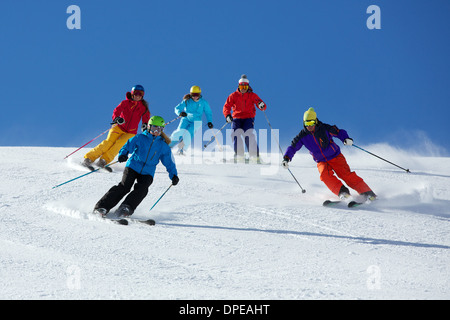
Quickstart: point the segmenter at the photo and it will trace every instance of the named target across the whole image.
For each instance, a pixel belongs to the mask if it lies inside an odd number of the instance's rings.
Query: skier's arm
[[[139,135],[137,135],[127,141],[125,145],[123,146],[119,152],[119,157],[123,155],[128,156],[128,154],[134,152],[134,150],[136,147],[136,140],[138,139]]]
[[[208,102],[207,101],[203,101],[205,102],[204,108],[204,112],[206,116],[207,120],[207,122],[212,123],[212,111]]]
[[[123,108],[123,102],[122,102],[113,110],[112,119],[113,121],[117,118],[121,117],[122,112]]]
[[[326,125],[327,127],[327,131],[334,137],[336,137],[346,144],[345,142],[348,138],[349,139],[353,141],[349,136],[346,130],[340,129],[335,125],[331,126],[332,125]]]
[[[160,157],[161,163],[165,166],[167,171],[169,174],[169,178],[172,180],[174,176],[177,176],[177,171],[175,163],[173,160],[173,158],[171,150],[168,146],[169,145],[164,145],[166,146],[163,146],[162,152]]]
[[[145,123],[145,127],[146,127],[150,119],[151,115],[150,111],[147,109],[144,114],[143,113],[141,120],[142,118],[142,122],[143,126]]]
[[[266,110],[267,108],[267,106],[263,101],[257,94],[253,93],[254,97],[254,103],[258,109],[262,110]]]
[[[234,106],[233,98],[233,94],[231,94],[227,99],[225,105],[224,103],[223,111],[224,117],[228,117],[226,116],[231,115],[231,111],[233,104]]]
[[[180,113],[186,110],[185,109],[185,108],[187,105],[185,100],[182,101],[182,102],[177,105],[174,109],[175,114],[178,116],[180,116]]]
[[[293,157],[298,150],[300,150],[303,145],[302,138],[301,140],[302,134],[302,132],[300,132],[292,141],[291,145],[288,147],[284,155],[283,159],[291,161]]]

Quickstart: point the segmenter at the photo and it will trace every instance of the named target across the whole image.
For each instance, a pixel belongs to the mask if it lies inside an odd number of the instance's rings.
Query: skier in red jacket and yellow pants
[[[146,125],[150,118],[150,113],[147,102],[144,98],[144,89],[142,85],[137,85],[132,88],[131,92],[127,92],[126,96],[126,100],[124,100],[114,109],[112,117],[113,121],[113,125],[110,130],[106,139],[90,151],[84,155],[83,165],[92,170],[92,164],[96,159],[100,158],[97,165],[104,168],[107,164],[111,162],[128,140],[136,135],[141,121],[143,129],[146,129]],[[164,133],[163,136],[167,143],[170,143],[170,139]]]

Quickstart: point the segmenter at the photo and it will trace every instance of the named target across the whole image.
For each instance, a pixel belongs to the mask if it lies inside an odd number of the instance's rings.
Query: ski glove
[[[124,124],[125,122],[125,120],[124,119],[120,117],[116,117],[113,121],[112,124],[116,124],[116,123],[120,125]]]
[[[213,124],[211,122],[207,122],[209,123],[207,124],[209,129],[212,129],[213,128]]]
[[[345,139],[343,143],[345,144],[343,145],[352,146],[353,144],[353,139],[349,138],[348,138],[346,139]]]
[[[126,155],[121,155],[118,157],[118,161],[121,163],[124,162],[128,160],[128,156]]]
[[[172,178],[172,185],[174,185],[174,186],[178,184],[179,180],[178,176],[176,175],[175,174]]]
[[[231,115],[227,115],[226,117],[226,121],[227,123],[231,123],[233,120],[232,116]]]
[[[145,123],[143,123],[141,127],[142,132],[146,131],[147,127],[147,124]]]
[[[183,111],[179,114],[181,117],[186,117],[187,115],[187,113]]]
[[[286,169],[288,169],[289,168],[289,164],[288,163],[290,160],[286,155],[283,159],[282,163],[280,164]]]
[[[263,110],[265,106],[264,102],[262,101],[260,101],[257,105],[257,107],[261,110]]]

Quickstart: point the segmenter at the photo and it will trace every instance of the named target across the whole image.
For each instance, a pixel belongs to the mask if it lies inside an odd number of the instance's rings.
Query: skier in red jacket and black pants
[[[256,140],[254,130],[254,122],[256,111],[256,107],[261,110],[266,110],[267,106],[257,94],[253,92],[246,75],[244,73],[239,81],[239,86],[237,90],[231,94],[229,96],[223,108],[223,113],[228,123],[232,123],[234,148],[235,155],[234,156],[235,162],[244,162],[244,148],[242,140],[244,138],[247,149],[249,153],[250,161],[255,161],[260,164],[259,149]]]

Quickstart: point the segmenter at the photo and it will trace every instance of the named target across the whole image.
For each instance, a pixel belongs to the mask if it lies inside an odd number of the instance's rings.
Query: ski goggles
[[[132,95],[141,96],[143,97],[144,96],[144,92],[140,90],[134,90],[133,92],[132,90]]]
[[[191,97],[200,97],[201,94],[199,93],[190,93]]]
[[[244,83],[243,84],[239,84],[239,89],[248,89],[249,85]]]
[[[164,127],[160,126],[150,125],[149,127],[149,131],[154,134],[161,134],[163,131]]]
[[[305,120],[304,123],[305,126],[312,126],[316,125],[316,120]]]

